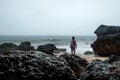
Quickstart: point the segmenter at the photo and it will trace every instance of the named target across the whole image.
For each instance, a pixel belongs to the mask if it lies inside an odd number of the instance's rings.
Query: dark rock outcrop
[[[17,49],[17,45],[12,43],[4,43],[0,45],[0,52],[5,53],[9,52],[8,53],[10,52],[8,51],[15,50]]]
[[[120,55],[114,55],[116,54],[109,56],[109,59],[105,61],[107,61],[109,63],[119,62],[120,64]]]
[[[100,25],[96,30],[94,33],[99,37],[99,36],[103,36],[109,34],[111,34],[120,33],[120,26],[110,26],[104,25]]]
[[[22,43],[18,46],[18,50],[28,51],[33,50],[34,50],[34,47],[32,47],[30,42],[26,41],[24,42],[20,42]]]
[[[89,63],[84,59],[80,58],[79,56],[67,54],[62,54],[60,57],[64,58],[68,63],[78,78],[80,78],[82,73],[83,73],[83,72],[85,68]]]
[[[87,67],[85,70],[85,71],[82,76],[80,80],[120,80],[120,56],[116,55],[112,55],[108,60],[104,61],[96,60],[93,62],[88,66]]]
[[[113,54],[119,54],[120,56],[120,47],[119,49],[120,45],[120,33],[116,33],[118,34],[114,34],[103,36],[98,37],[96,40],[91,46],[93,49],[95,53],[96,54],[100,56],[109,56]]]
[[[58,58],[54,56],[50,55],[40,52],[33,52],[17,51],[12,51],[14,52],[10,52],[10,54],[4,55],[5,54],[0,54],[0,80],[77,80],[77,79],[74,74],[70,67],[69,66],[66,61],[63,60],[65,59]]]
[[[54,50],[54,53],[59,53],[64,52],[65,54],[66,50],[65,48],[59,48],[58,50],[58,48]]]
[[[37,51],[40,51],[48,54],[52,54],[54,51],[55,50],[57,49],[55,45],[53,44],[44,44],[46,45],[42,45],[38,46]]]

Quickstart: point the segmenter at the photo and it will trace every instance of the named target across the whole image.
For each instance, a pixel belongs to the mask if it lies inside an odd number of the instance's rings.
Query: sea
[[[40,45],[42,45],[50,43],[55,44],[56,47],[59,48],[65,48],[67,53],[70,53],[70,44],[72,36],[70,36],[56,35],[58,36],[52,35],[47,36],[49,35],[43,35],[35,36],[37,35],[31,36],[24,36],[20,35],[22,36],[18,35],[20,36],[0,36],[0,44],[5,43],[13,43],[17,45],[19,45],[21,42],[28,41],[32,43],[30,44],[36,48]],[[76,40],[77,44],[76,54],[84,54],[84,52],[89,51],[93,51],[91,47],[91,44],[96,40],[96,36],[92,35],[94,36],[74,36]]]

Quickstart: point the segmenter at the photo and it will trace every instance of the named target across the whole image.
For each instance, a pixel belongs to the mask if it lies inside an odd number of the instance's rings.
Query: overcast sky
[[[120,25],[120,0],[0,0],[0,35],[94,35],[94,32],[97,27],[102,24],[111,25]]]

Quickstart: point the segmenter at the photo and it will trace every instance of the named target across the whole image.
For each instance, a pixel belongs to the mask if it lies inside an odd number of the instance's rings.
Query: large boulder
[[[103,56],[109,56],[113,54],[119,54],[120,56],[120,47],[119,49],[120,45],[120,33],[115,33],[117,34],[114,34],[103,36],[98,37],[96,40],[91,46],[93,49],[96,55]]]
[[[0,45],[0,52],[5,53],[9,52],[8,53],[10,52],[8,51],[15,50],[17,49],[17,45],[12,43],[4,43]]]
[[[24,42],[20,42],[22,43],[18,46],[18,50],[28,51],[33,50],[34,50],[34,47],[32,47],[30,42],[26,41]]]
[[[64,54],[63,53],[60,57],[64,58],[68,63],[76,75],[78,79],[79,77],[80,79],[82,72],[83,74],[83,72],[85,68],[89,63],[84,59],[83,59],[76,55]]]
[[[54,56],[50,55],[40,52],[34,52],[18,51],[12,51],[14,52],[10,52],[10,54],[4,55],[5,54],[0,54],[0,80],[77,80],[77,79],[73,72],[67,63],[64,59],[58,58]]]
[[[99,36],[108,35],[106,34],[111,34],[120,33],[120,26],[110,26],[104,25],[100,25],[96,30],[94,33],[99,37]]]
[[[112,55],[108,60],[104,61],[96,60],[94,61],[88,66],[87,67],[85,70],[85,71],[82,76],[80,80],[120,80],[120,56],[116,55]]]
[[[56,50],[57,49],[55,45],[53,44],[44,44],[46,45],[42,45],[38,46],[37,51],[39,51],[49,54],[53,54],[54,50]]]

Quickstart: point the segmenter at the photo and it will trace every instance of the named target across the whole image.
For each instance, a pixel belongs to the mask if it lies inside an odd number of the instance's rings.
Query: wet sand
[[[80,57],[85,59],[90,63],[94,60],[98,59],[96,60],[102,60],[103,61],[109,58],[107,57],[97,57],[93,55],[80,55]]]

